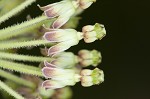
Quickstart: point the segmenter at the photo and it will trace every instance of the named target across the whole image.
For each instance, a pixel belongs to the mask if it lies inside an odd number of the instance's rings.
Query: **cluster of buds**
[[[81,50],[80,52],[79,50],[78,56],[77,56],[70,52],[63,52],[53,57],[54,59],[50,62],[44,61],[44,66],[46,67],[43,67],[42,72],[45,78],[49,79],[45,81],[44,81],[42,85],[45,89],[54,89],[61,88],[67,86],[72,86],[76,84],[77,82],[81,81],[82,85],[85,86],[89,86],[101,83],[104,79],[103,71],[97,68],[93,70],[84,69],[82,70],[83,67],[86,67],[91,65],[96,66],[101,62],[101,56],[100,52],[99,52],[95,50],[90,51],[88,50]],[[89,81],[90,85],[87,84]]]
[[[80,40],[85,39],[83,40],[87,43],[91,43],[98,39],[100,40],[106,35],[106,31],[103,25],[98,23],[94,25],[87,25],[82,28],[82,32],[79,32],[74,29],[63,29],[65,28],[58,29],[61,27],[68,21],[71,17],[77,15],[80,11],[85,9],[89,7],[92,3],[96,1],[97,0],[63,0],[63,1],[52,4],[42,7],[39,6],[41,10],[45,11],[44,12],[44,15],[51,19],[52,18],[56,18],[51,27],[52,28],[49,28],[43,27],[45,32],[43,38],[47,41],[55,44],[48,49],[46,49],[46,55],[51,57],[53,60],[49,61],[51,62],[45,60],[44,63],[44,67],[42,68],[42,72],[44,76],[47,80],[46,80],[42,83],[42,87],[46,89],[55,89],[62,88],[68,86],[74,86],[77,82],[81,81],[81,85],[86,87],[89,86],[96,85],[102,83],[104,80],[104,76],[103,71],[97,68],[93,70],[87,69],[81,69],[83,68],[92,65],[96,67],[101,62],[102,56],[101,58],[101,53],[95,50],[90,51],[86,50],[83,50],[79,51],[78,55],[74,55],[73,53],[69,52],[63,52],[73,46],[78,44]]]

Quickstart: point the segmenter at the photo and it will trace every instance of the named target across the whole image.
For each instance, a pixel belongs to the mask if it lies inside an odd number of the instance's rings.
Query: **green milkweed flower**
[[[75,31],[77,30],[71,29],[50,29],[49,32],[46,32],[43,37],[45,37],[43,38],[50,42],[57,42],[59,43],[49,48],[48,53],[49,56],[52,56],[60,52],[62,52],[68,49],[72,46],[77,45],[82,38],[82,33]]]
[[[91,66],[89,65],[96,66],[100,63],[101,63],[102,59],[101,53],[99,51],[95,50],[90,51],[88,50],[80,50],[78,54],[79,56],[78,55],[79,61],[79,63],[84,67]]]
[[[93,26],[94,25],[88,25],[83,27],[82,30],[84,38],[84,40],[86,43],[90,43],[96,41],[94,40],[100,39],[100,40],[106,35],[106,31],[104,27],[104,25],[97,23]]]
[[[81,71],[81,77],[82,75],[81,80],[81,82],[82,86],[87,87],[94,85],[100,84],[100,83],[104,82],[104,75],[103,71],[97,68],[96,68],[93,70],[86,69]]]
[[[55,67],[44,67],[42,70],[42,72],[45,77],[46,78],[50,78],[50,79],[43,82],[42,85],[45,89],[52,89],[63,88],[61,87],[76,85],[74,84],[78,81],[77,78],[76,74],[77,75],[76,73],[75,75],[75,70],[71,69],[53,68]]]
[[[47,67],[51,67],[64,68],[71,68],[75,66],[78,62],[78,59],[76,55],[75,55],[71,52],[63,52],[59,54],[54,56],[53,58],[55,58],[50,62],[44,61],[44,65]]]
[[[93,2],[96,2],[96,0],[79,0],[80,7],[83,9],[85,9],[92,5]]]

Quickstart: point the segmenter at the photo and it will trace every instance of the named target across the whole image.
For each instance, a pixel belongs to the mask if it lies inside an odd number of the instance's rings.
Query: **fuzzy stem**
[[[30,41],[18,42],[9,42],[11,43],[4,42],[0,43],[0,50],[8,49],[19,48],[29,47],[34,46],[38,46],[43,45],[49,43],[48,41],[44,40],[32,40],[34,41]]]
[[[45,16],[42,16],[38,17],[34,19],[28,21],[22,22],[24,23],[19,24],[9,27],[8,27],[4,29],[0,30],[0,40],[3,40],[8,39],[14,36],[21,35],[19,34],[24,34],[25,31],[30,30],[39,26],[43,25],[46,21],[44,21],[48,18]]]
[[[15,54],[6,52],[0,52],[0,58],[3,59],[7,59],[16,60],[23,61],[36,62],[43,62],[45,60],[49,61],[53,59],[49,57],[32,56],[24,55]]]
[[[17,72],[28,74],[32,75],[41,76],[42,77],[43,76],[40,68],[35,67],[22,64],[8,61],[4,60],[0,60],[0,67],[5,69],[12,70],[16,71]]]
[[[0,76],[10,80],[19,84],[22,85],[32,88],[35,88],[37,86],[33,85],[35,84],[31,82],[17,76],[12,74],[13,73],[10,73],[0,69]]]
[[[8,93],[9,94],[13,96],[17,99],[25,99],[25,98],[21,96],[21,95],[16,92],[11,88],[5,84],[5,83],[0,80],[0,89],[2,89]]]
[[[31,4],[37,0],[25,0],[25,2],[24,2],[18,6],[7,13],[1,17],[0,18],[0,24],[5,21],[9,19],[11,17],[15,15],[19,12],[20,12],[24,9]]]

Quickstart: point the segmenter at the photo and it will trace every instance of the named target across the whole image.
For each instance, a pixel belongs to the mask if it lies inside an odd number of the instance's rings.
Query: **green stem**
[[[7,13],[1,17],[0,18],[0,24],[3,22],[7,20],[11,17],[17,14],[17,13],[21,11],[31,4],[37,0],[25,0],[25,2],[24,2],[18,6]]]
[[[16,92],[11,88],[5,84],[5,83],[0,80],[0,88],[2,89],[8,93],[13,96],[17,99],[25,99],[25,98],[21,96],[21,95]]]
[[[17,76],[12,74],[12,73],[7,72],[0,69],[0,76],[10,80],[19,84],[22,85],[32,88],[35,88],[36,87],[34,83],[31,82]]]
[[[41,76],[42,77],[43,76],[40,68],[35,67],[22,64],[8,61],[4,60],[0,60],[0,67],[4,69],[12,70],[18,72],[28,74],[37,76]]]
[[[0,30],[0,40],[3,40],[8,39],[15,36],[22,34],[24,34],[26,30],[27,31],[28,31],[34,28],[38,27],[42,25],[46,22],[48,21],[46,21],[47,17],[45,16],[42,16],[38,17],[34,19],[28,21],[22,22],[24,23],[19,24],[9,27],[8,27],[4,29]]]
[[[38,46],[46,44],[50,43],[49,42],[45,40],[34,40],[32,41],[17,42],[13,42],[7,43],[9,42],[4,42],[0,43],[0,50],[8,49],[19,48],[29,47],[34,46]]]
[[[16,60],[23,61],[36,62],[43,62],[44,60],[48,60],[49,61],[53,59],[49,57],[32,56],[24,55],[20,55],[6,52],[0,52],[0,58],[3,59],[7,59]]]

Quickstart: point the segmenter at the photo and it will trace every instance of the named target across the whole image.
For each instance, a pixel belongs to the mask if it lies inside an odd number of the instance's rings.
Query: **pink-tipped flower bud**
[[[80,74],[82,76],[88,76],[92,74],[92,70],[87,69],[83,69]]]
[[[82,38],[82,33],[75,31],[77,30],[71,29],[49,29],[49,32],[46,32],[43,37],[44,37],[44,39],[50,42],[55,42],[59,43],[55,45],[50,48],[49,47],[48,54],[50,56],[51,56],[55,55],[60,52],[62,52],[68,49],[72,46],[77,45]]]
[[[57,54],[57,55],[52,58],[54,58],[50,63],[46,61],[44,61],[44,65],[47,67],[51,67],[64,68],[72,68],[73,67],[78,63],[77,56],[76,56],[71,52],[63,52],[59,54]]]
[[[72,86],[76,84],[76,82],[80,81],[77,79],[80,79],[80,75],[75,73],[75,70],[73,69],[65,69],[61,68],[49,67],[44,67],[42,70],[42,72],[45,78],[50,78],[50,80],[47,80],[43,82],[42,86],[47,89],[54,89],[61,88],[67,86]]]
[[[97,68],[93,69],[95,70],[89,70],[89,72],[86,68],[86,70],[82,70],[81,72],[81,76],[83,76],[79,79],[81,79],[81,82],[82,86],[87,87],[94,85],[96,85],[102,83],[104,80],[104,75],[103,71]],[[84,76],[83,74],[84,72]]]
[[[101,63],[102,58],[101,53],[96,50],[88,51],[90,50],[81,50],[81,52],[80,50],[78,54],[79,58],[79,61],[82,66],[85,67],[92,65],[92,66],[96,66],[100,63]]]
[[[84,40],[87,44],[88,43],[94,42],[94,41],[99,39],[100,40],[106,35],[106,31],[104,27],[104,25],[97,23],[93,26],[91,25],[84,26],[82,29]]]
[[[54,89],[66,87],[64,86],[66,85],[58,81],[54,80],[47,80],[42,83],[42,87],[44,87],[46,89]]]
[[[92,2],[96,2],[96,0],[79,0],[79,6],[83,9],[85,9],[89,7],[94,3]]]
[[[93,85],[93,80],[91,76],[85,76],[81,77],[81,85],[85,87],[88,87]]]

